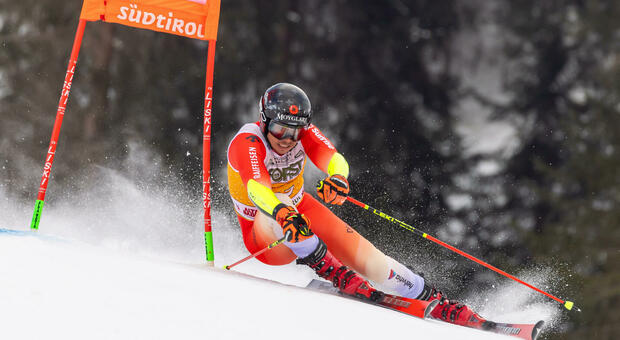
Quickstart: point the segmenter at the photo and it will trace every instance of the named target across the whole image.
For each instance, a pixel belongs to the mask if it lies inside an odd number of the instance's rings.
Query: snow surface
[[[224,193],[214,192],[214,228],[216,268],[208,268],[204,262],[204,250],[200,196],[173,185],[141,185],[112,170],[100,168],[90,172],[91,177],[79,181],[83,187],[74,190],[52,186],[43,212],[40,230],[34,233],[28,230],[33,206],[32,202],[24,202],[0,188],[0,228],[6,231],[0,233],[0,339],[351,339],[387,338],[398,337],[425,339],[508,339],[503,336],[451,325],[433,320],[421,320],[396,312],[344,298],[302,289],[316,275],[306,266],[289,265],[273,267],[251,260],[230,271],[218,269],[247,255],[239,230]],[[551,326],[560,309],[555,304],[535,298],[535,294],[522,286],[505,284],[495,290],[466,300],[484,316],[499,322],[528,323],[543,319]],[[535,284],[545,283],[545,272],[531,281]]]
[[[314,339],[325,338],[358,339],[404,337],[419,338],[424,334],[437,339],[495,339],[499,336],[433,321],[421,320],[402,314],[339,297],[219,269],[200,264],[184,264],[129,256],[84,244],[65,241],[51,237],[0,232],[0,258],[4,259],[0,265],[1,337],[7,339],[250,339]]]

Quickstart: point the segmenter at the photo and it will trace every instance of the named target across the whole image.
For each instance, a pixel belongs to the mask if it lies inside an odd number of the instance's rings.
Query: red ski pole
[[[75,71],[86,23],[86,20],[80,19],[76,33],[73,46],[64,81],[59,102],[54,126],[45,162],[42,176],[30,228],[34,230],[38,229],[45,198],[47,188],[61,128]]]
[[[563,305],[566,309],[571,310],[574,306],[574,302],[562,300],[511,275],[481,260],[442,241],[424,232],[419,230],[408,224],[388,215],[357,200],[351,197],[347,197],[348,201],[385,219],[424,238],[425,238],[453,251],[469,259],[494,271],[528,287],[540,293],[541,293]],[[580,308],[575,307],[576,311],[580,311]]]
[[[230,265],[224,266],[225,269],[229,270],[233,267],[257,256],[265,252],[270,249],[274,248],[282,243],[287,240],[287,238],[288,234],[286,235],[280,239],[272,243],[266,247]]]

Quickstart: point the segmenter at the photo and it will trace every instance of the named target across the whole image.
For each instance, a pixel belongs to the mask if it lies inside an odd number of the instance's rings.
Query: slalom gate
[[[90,21],[102,21],[182,36],[193,39],[208,41],[208,45],[203,120],[203,174],[202,178],[206,260],[208,265],[213,266],[214,262],[213,239],[211,221],[210,166],[211,125],[212,107],[215,46],[217,38],[220,8],[220,0],[84,0],[78,26],[73,45],[63,85],[51,138],[44,164],[43,173],[40,184],[30,227],[33,231],[38,230],[52,167],[58,143],[61,126],[65,113],[78,58],[86,23]]]

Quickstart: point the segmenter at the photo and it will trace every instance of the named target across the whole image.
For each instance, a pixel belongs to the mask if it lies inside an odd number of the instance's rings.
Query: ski
[[[435,320],[442,321],[442,320],[432,318],[429,314],[438,303],[438,299],[431,302],[406,298],[388,294],[385,294],[384,298],[378,302],[372,302],[351,297],[352,298],[362,302],[377,304],[383,307],[398,311],[421,318],[431,318]],[[544,321],[539,321],[534,324],[525,324],[503,323],[485,320],[480,323],[463,327],[472,328],[504,335],[511,336],[526,340],[536,340],[544,324]],[[340,291],[329,282],[315,279],[314,279],[305,287],[310,289],[335,294],[346,297],[349,297],[338,292]]]
[[[542,320],[534,324],[527,324],[505,323],[496,322],[484,319],[479,316],[475,318],[473,316],[468,323],[460,326],[481,330],[504,335],[511,336],[526,340],[536,340],[544,324]],[[453,324],[453,323],[431,317],[432,319]]]
[[[503,323],[486,320],[478,316],[478,318],[472,318],[468,324],[459,326],[505,335],[511,336],[526,340],[536,340],[544,324],[542,320],[534,324]],[[453,324],[453,323],[431,317],[432,319]]]
[[[487,320],[482,323],[479,328],[483,330],[505,335],[513,336],[521,339],[530,340],[536,340],[545,322],[541,320],[534,324],[524,324],[502,323],[490,321]]]
[[[431,302],[402,297],[394,295],[385,294],[381,300],[376,303],[384,307],[407,314],[421,318],[429,317],[430,313],[435,307],[439,302],[436,300]]]
[[[310,289],[334,294],[349,298],[355,299],[357,301],[376,305],[396,311],[420,318],[424,318],[428,317],[433,308],[438,304],[437,300],[431,302],[407,298],[389,294],[384,294],[380,301],[373,302],[368,300],[360,299],[341,294],[337,288],[333,286],[330,282],[313,279],[306,287]]]

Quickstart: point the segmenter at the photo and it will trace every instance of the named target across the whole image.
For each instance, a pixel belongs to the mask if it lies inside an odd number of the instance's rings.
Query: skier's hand
[[[332,175],[323,180],[319,181],[317,185],[317,193],[320,198],[327,203],[341,205],[345,202],[350,190],[348,181],[344,176],[340,175]]]
[[[281,204],[281,207],[277,211],[275,215],[277,222],[282,226],[284,234],[287,238],[287,241],[295,243],[308,239],[314,235],[310,228],[310,221],[302,214],[298,212],[292,207]]]

